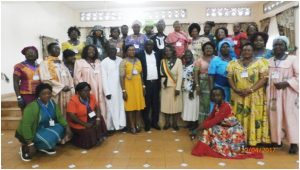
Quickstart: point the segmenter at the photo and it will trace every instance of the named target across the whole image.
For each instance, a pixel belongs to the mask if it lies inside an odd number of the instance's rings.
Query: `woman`
[[[133,22],[132,26],[133,34],[130,35],[126,37],[125,42],[125,46],[132,45],[134,45],[135,49],[135,54],[137,54],[137,55],[144,50],[144,44],[148,38],[143,34],[140,33],[140,31],[142,24],[140,21],[137,20]]]
[[[98,52],[97,48],[93,45],[88,45],[84,47],[82,54],[82,59],[78,60],[76,60],[74,70],[74,78],[75,84],[77,84],[81,82],[87,82],[91,87],[91,93],[95,95],[98,107],[99,105],[100,107],[102,116],[103,115],[105,122],[106,120],[106,110],[104,97],[102,85],[102,77],[100,60],[98,58]]]
[[[192,135],[192,139],[194,139],[196,134],[197,130],[203,130],[196,146],[192,149],[192,154],[196,156],[207,156],[219,158],[239,159],[252,158],[262,159],[263,155],[258,152],[251,153],[245,151],[246,143],[245,136],[243,132],[243,128],[232,112],[230,104],[224,101],[225,95],[224,90],[219,87],[215,87],[210,91],[211,96],[211,100],[215,103],[213,110],[210,116],[194,131]]]
[[[269,35],[263,32],[255,32],[250,38],[250,42],[253,44],[254,48],[254,56],[257,58],[263,58],[268,59],[272,57],[272,50],[266,49],[266,45],[268,40]]]
[[[266,144],[270,143],[269,124],[269,119],[267,114],[265,101],[266,101],[265,85],[267,81],[268,71],[268,65],[266,65],[267,61],[264,59],[258,59],[254,57],[253,51],[253,47],[250,43],[246,43],[241,49],[242,55],[240,59],[233,61],[229,63],[227,68],[228,74],[228,80],[231,87],[231,103],[233,108],[233,112],[244,128],[244,132],[246,137],[248,147],[249,146],[254,146],[259,145]]]
[[[188,44],[192,41],[190,39],[189,41],[187,34],[185,32],[181,31],[181,27],[179,21],[175,21],[173,24],[174,32],[170,33],[167,37],[166,39],[166,43],[171,44],[174,48],[176,52],[176,57],[181,58],[184,54],[185,50],[188,48]]]
[[[120,81],[123,94],[123,98],[125,102],[125,110],[128,115],[130,127],[130,133],[135,134],[141,130],[139,125],[138,122],[141,121],[141,113],[140,113],[145,107],[145,97],[144,99],[145,91],[145,85],[143,84],[142,77],[142,67],[141,63],[139,59],[135,57],[135,50],[136,50],[134,45],[130,45],[125,47],[126,58],[124,58],[120,65]]]
[[[180,59],[177,59],[175,50],[173,46],[171,45],[166,45],[164,55],[165,56],[162,60],[161,69],[160,67],[161,81],[162,82],[161,89],[161,100],[164,104],[161,104],[161,112],[165,114],[165,124],[163,128],[165,130],[169,129],[170,127],[170,118],[172,117],[173,120],[172,125],[173,129],[177,131],[179,128],[177,124],[180,114],[182,111],[182,96],[180,92],[182,83],[182,79],[183,67],[182,63]]]
[[[63,51],[63,60],[65,65],[69,71],[72,77],[74,77],[74,66],[76,58],[75,57],[76,53],[74,51],[67,49]]]
[[[70,27],[67,32],[70,39],[67,41],[62,43],[62,51],[66,51],[64,50],[69,49],[75,52],[76,56],[75,57],[76,59],[80,59],[81,57],[82,50],[85,45],[85,43],[80,41],[79,38],[81,34],[79,30],[75,25],[74,27]]]
[[[22,145],[20,149],[20,156],[23,161],[30,161],[36,150],[43,152],[49,155],[56,154],[55,146],[64,138],[64,136],[70,133],[67,123],[60,111],[59,107],[56,104],[51,98],[52,94],[52,87],[48,84],[40,83],[36,88],[36,97],[38,98],[31,103],[27,105],[24,111],[24,114],[15,133],[15,137],[20,141]]]
[[[273,49],[274,57],[269,59],[269,79],[267,88],[268,104],[268,110],[272,116],[270,116],[271,140],[276,144],[280,145],[282,141],[282,129],[284,129],[288,138],[290,145],[289,154],[298,154],[299,132],[299,86],[299,56],[290,55],[286,53],[288,49],[289,45],[289,39],[285,36],[278,36],[273,41]]]
[[[233,42],[231,38],[228,36],[228,32],[227,28],[223,27],[219,27],[221,28],[217,28],[215,31],[216,43],[216,51],[219,51],[219,43],[223,40],[225,40],[232,41],[233,44]]]
[[[215,25],[214,21],[206,21],[205,23],[204,30],[204,34],[203,34],[199,37],[206,37],[210,39],[210,42],[214,43],[213,44],[214,46],[216,42],[215,42],[216,40],[214,34],[212,33],[211,32],[212,29]]]
[[[154,31],[153,33],[154,25],[155,25],[153,21],[146,21],[143,31],[144,31],[145,35],[147,38],[147,39],[151,39],[152,36],[154,36]]]
[[[96,47],[98,56],[97,55],[98,59],[102,61],[106,56],[107,58],[107,50],[109,42],[108,41],[105,37],[104,30],[104,28],[103,27],[99,25],[95,25],[91,31],[91,35],[87,36],[86,41],[86,45],[94,45]]]
[[[35,62],[38,58],[38,52],[35,46],[29,46],[24,48],[21,52],[24,56],[25,56],[26,60],[22,62],[17,64],[14,66],[13,81],[15,93],[17,97],[18,103],[18,105],[21,109],[23,114],[23,111],[26,105],[32,102],[35,98],[35,90],[36,86],[40,83],[40,79],[39,75],[38,70],[39,65]]]
[[[60,53],[60,48],[58,44],[56,43],[51,43],[47,46],[48,54],[51,56],[48,56],[46,60],[42,61],[39,68],[40,70],[40,76],[41,80],[43,83],[47,83],[51,85],[53,89],[52,95],[54,100],[58,105],[62,114],[66,119],[66,109],[67,103],[71,97],[74,93],[74,86],[73,79],[68,69],[58,57]],[[63,143],[69,141],[71,137],[72,136],[67,136],[65,137],[67,138],[63,139]]]
[[[210,112],[210,89],[212,89],[213,85],[209,84],[208,73],[208,69],[212,59],[216,56],[214,56],[214,50],[215,48],[212,42],[207,42],[202,45],[203,56],[198,59],[198,60],[194,62],[195,70],[194,68],[195,81],[195,85],[197,94],[199,97],[200,104],[199,111],[199,119],[198,123],[201,124],[208,116]]]
[[[221,87],[224,89],[225,93],[225,100],[226,102],[230,102],[230,86],[227,77],[227,67],[228,63],[232,60],[235,60],[233,47],[233,43],[231,41],[225,40],[220,42],[219,43],[218,52],[218,56],[214,57],[211,61],[208,70],[209,78],[209,82],[212,86],[216,86]]]
[[[210,39],[206,37],[200,37],[199,34],[201,29],[200,25],[196,23],[192,23],[188,28],[189,34],[192,38],[192,41],[188,48],[193,52],[194,60],[196,60],[202,56],[202,45],[205,43],[210,41]]]
[[[118,27],[112,27],[110,30],[110,32],[111,36],[110,34],[111,39],[109,39],[109,44],[113,46],[117,49],[117,56],[122,58],[124,57],[123,54],[123,50],[124,40],[123,42],[122,38],[118,37],[120,36],[120,31]]]
[[[76,94],[72,97],[68,103],[67,107],[67,111],[68,117],[67,119],[70,126],[73,134],[72,143],[76,146],[81,148],[88,149],[92,148],[92,147],[101,143],[106,135],[106,126],[95,97],[94,95],[90,93],[92,87],[88,83],[84,82],[78,83],[75,88]]]
[[[251,24],[249,24],[246,30],[247,36],[247,37],[251,37],[254,33],[258,32],[258,28],[257,25]]]

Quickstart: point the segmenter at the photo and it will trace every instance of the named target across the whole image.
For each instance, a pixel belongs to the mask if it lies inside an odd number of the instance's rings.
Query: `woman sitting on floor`
[[[67,123],[60,111],[58,105],[51,99],[52,93],[52,87],[48,84],[40,83],[36,88],[36,94],[38,98],[29,104],[25,107],[23,116],[18,127],[16,131],[15,137],[22,143],[22,147],[20,149],[20,153],[22,161],[31,161],[32,157],[36,150],[38,150],[47,154],[51,155],[56,153],[55,146],[64,138],[65,134],[70,134],[68,128]]]
[[[225,95],[224,90],[220,87],[214,87],[211,91],[211,99],[215,104],[212,112],[208,118],[194,130],[192,136],[192,140],[195,136],[197,130],[203,130],[198,142],[196,146],[192,149],[192,154],[196,156],[208,156],[220,158],[242,159],[247,158],[255,158],[259,159],[264,158],[262,154],[258,152],[246,152],[245,145],[246,147],[246,141],[242,126],[234,116],[231,108],[230,104],[224,101]]]

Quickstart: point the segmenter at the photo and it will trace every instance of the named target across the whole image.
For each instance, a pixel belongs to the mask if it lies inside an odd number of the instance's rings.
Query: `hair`
[[[83,59],[86,59],[88,55],[88,51],[89,47],[90,47],[94,48],[95,52],[95,55],[93,59],[96,60],[97,59],[99,54],[97,48],[93,45],[86,45],[83,49],[81,56]]]
[[[207,42],[202,45],[202,50],[204,54],[204,49],[207,45],[211,45],[213,48],[214,51],[215,49],[215,45],[211,42],[209,41]]]
[[[248,32],[250,28],[250,26],[254,26],[257,32],[258,32],[258,28],[256,24],[249,24],[246,30],[246,32]]]
[[[78,92],[82,90],[86,87],[89,87],[91,89],[90,83],[89,85],[87,82],[81,82],[77,84],[75,88],[75,92]]]
[[[43,90],[48,89],[52,92],[52,86],[50,84],[44,83],[40,83],[36,88],[36,93],[35,94],[37,98],[38,98],[40,94]]]
[[[194,28],[196,28],[198,32],[199,35],[201,29],[200,25],[196,23],[192,23],[188,28],[189,35],[191,36],[191,34]]]
[[[70,27],[67,32],[69,37],[72,31],[76,31],[78,34],[79,37],[81,34],[80,30],[75,26],[71,27]]]
[[[220,90],[223,97],[224,100],[225,98],[225,92],[223,88],[216,86],[212,88],[210,92],[210,97],[212,100],[213,91],[219,90],[219,92]]]
[[[130,28],[126,25],[122,25],[121,28],[128,27],[126,28]]]
[[[205,24],[206,26],[206,24],[212,26],[210,27],[214,27],[215,26],[215,22],[213,21],[206,21]]]
[[[174,47],[170,44],[167,44],[163,50],[163,53],[161,54],[165,55],[166,48],[170,48],[173,54],[172,55],[172,56],[176,56],[176,52]]]
[[[215,36],[218,40],[217,36],[218,37],[217,35],[219,30],[221,29],[224,30],[226,38],[228,35],[228,29],[224,27],[219,27],[221,28],[217,28],[215,31]]]
[[[112,34],[114,30],[117,30],[120,35],[120,31],[119,27],[111,27],[110,30],[110,37],[112,37]]]
[[[69,57],[73,56],[77,55],[76,54],[73,50],[67,49],[63,51],[63,58],[66,59]]]
[[[129,44],[125,46],[125,53],[127,53],[127,52],[130,47],[134,47],[134,45],[133,44]]]
[[[56,45],[58,45],[58,43],[57,42],[53,42],[49,44],[48,43],[47,49],[48,53],[49,53],[52,47]]]
[[[263,39],[265,43],[266,44],[268,40],[269,37],[267,33],[261,32],[257,32],[255,33],[249,38],[251,43],[255,43],[254,42],[258,36],[261,36]]]
[[[254,49],[253,43],[247,42],[241,46],[241,50],[246,46],[250,46]]]

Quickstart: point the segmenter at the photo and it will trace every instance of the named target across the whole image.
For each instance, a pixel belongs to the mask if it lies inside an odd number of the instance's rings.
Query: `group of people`
[[[122,25],[121,30],[117,27],[111,27],[109,41],[104,37],[104,28],[100,26],[94,26],[85,43],[79,40],[80,32],[76,26],[68,29],[69,40],[62,43],[61,48],[57,42],[50,43],[47,48],[49,55],[45,60],[37,65],[38,51],[34,46],[25,47],[21,52],[27,59],[14,67],[14,87],[21,110],[23,115],[15,135],[23,145],[20,149],[22,160],[29,161],[36,150],[50,154],[55,154],[55,146],[59,143],[63,144],[70,141],[76,146],[87,149],[100,144],[106,137],[119,130],[128,131],[133,134],[141,132],[141,126],[148,132],[152,127],[160,131],[159,120],[159,114],[163,113],[165,121],[163,130],[171,128],[179,130],[178,122],[181,117],[187,124],[192,140],[199,134],[199,141],[192,151],[192,155],[228,158],[262,158],[262,153],[245,152],[245,147],[252,147],[267,146],[278,147],[282,146],[283,128],[290,145],[289,153],[294,154],[298,153],[298,128],[299,120],[298,87],[299,83],[298,74],[298,57],[288,53],[289,39],[284,36],[279,36],[274,39],[272,50],[266,49],[268,34],[259,31],[255,25],[249,25],[246,33],[242,32],[238,23],[233,26],[234,35],[228,35],[228,30],[224,27],[217,28],[214,34],[210,33],[215,23],[211,21],[206,21],[203,35],[199,35],[201,28],[199,24],[193,23],[188,27],[188,34],[181,30],[180,21],[175,21],[173,25],[174,31],[165,36],[164,31],[166,25],[163,19],[153,25],[145,25],[146,34],[140,33],[142,24],[139,20],[132,23],[133,35],[128,35],[128,26]],[[58,59],[62,48],[63,60]],[[157,33],[152,32],[155,25]]]

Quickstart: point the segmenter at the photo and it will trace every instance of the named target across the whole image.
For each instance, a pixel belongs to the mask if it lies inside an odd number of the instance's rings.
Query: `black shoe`
[[[153,127],[152,128],[156,129],[157,130],[161,130],[160,126],[156,124],[151,126]]]
[[[163,129],[166,130],[170,128],[170,125],[164,125]]]
[[[145,126],[145,130],[146,132],[150,131],[151,127],[150,129],[150,126],[146,125],[148,126]]]
[[[127,127],[123,127],[125,128],[121,129],[121,132],[128,132],[128,128]]]
[[[176,131],[180,130],[178,129],[180,128],[176,125],[177,126],[173,126],[173,129]]]
[[[112,136],[115,132],[115,130],[108,130],[107,132],[107,136]]]
[[[22,160],[28,162],[29,160],[30,162],[32,158],[31,157],[28,152],[25,151],[25,147],[20,147],[20,155]]]
[[[290,146],[289,153],[292,154],[297,154],[299,149],[298,150],[298,145],[296,144],[291,144]]]
[[[136,126],[136,132],[139,133],[141,132],[141,128],[138,126]]]
[[[52,155],[56,154],[56,150],[54,149],[40,149],[39,151],[43,152],[49,155]]]
[[[271,146],[275,148],[279,148],[283,146],[282,142],[279,146],[277,143],[272,143]]]
[[[131,128],[130,131],[132,134],[136,134],[137,132],[136,128]]]

